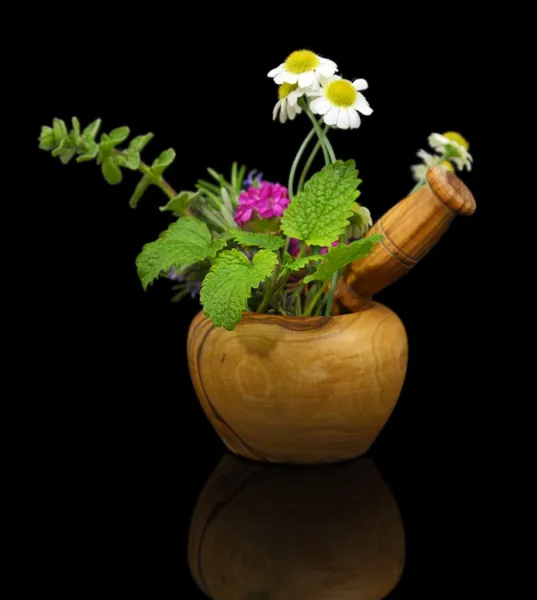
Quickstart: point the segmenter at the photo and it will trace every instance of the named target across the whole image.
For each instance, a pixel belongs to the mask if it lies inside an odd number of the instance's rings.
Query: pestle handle
[[[469,216],[475,212],[476,202],[471,192],[456,174],[436,166],[427,171],[427,183],[393,207],[375,223],[365,237],[378,233],[385,237],[376,247],[372,254],[347,266],[337,287],[335,295],[336,299],[348,309],[354,312],[362,305],[364,301],[399,279],[420,261],[438,242],[457,214]]]

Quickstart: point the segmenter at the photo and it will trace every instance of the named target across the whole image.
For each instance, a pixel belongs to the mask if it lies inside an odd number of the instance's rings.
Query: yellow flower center
[[[304,73],[312,70],[318,67],[320,63],[319,59],[316,54],[308,50],[298,50],[289,55],[284,64],[287,71],[296,74]]]
[[[460,134],[459,133],[450,131],[443,134],[446,138],[457,143],[463,147],[467,150],[469,149],[469,142]]]
[[[447,160],[445,160],[441,162],[441,165],[446,168],[446,169],[451,171],[454,172],[455,170],[452,164],[452,163]]]
[[[283,84],[279,86],[278,92],[279,100],[282,100],[290,94],[290,93],[298,88],[298,83],[294,84],[287,83],[283,83]]]
[[[350,81],[346,80],[335,80],[328,84],[325,89],[326,98],[334,105],[345,108],[352,106],[356,101],[358,93]]]

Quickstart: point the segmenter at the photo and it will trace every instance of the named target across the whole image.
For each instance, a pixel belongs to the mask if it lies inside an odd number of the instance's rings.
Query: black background
[[[447,40],[445,27],[435,27],[409,38],[404,27],[394,35],[383,33],[311,36],[305,26],[297,36],[282,35],[252,18],[234,38],[223,21],[221,31],[154,40],[136,55],[125,41],[112,53],[96,53],[102,65],[97,74],[79,65],[69,77],[69,93],[43,93],[33,113],[36,138],[40,125],[77,114],[83,125],[100,116],[105,131],[128,124],[134,136],[152,131],[156,136],[144,152],[146,163],[171,146],[178,156],[166,177],[176,189],[191,189],[209,166],[227,174],[234,159],[264,172],[266,179],[285,183],[292,160],[309,127],[304,117],[282,126],[271,118],[277,88],[265,74],[295,49],[304,46],[336,61],[345,78],[367,78],[370,88],[365,94],[374,110],[357,131],[335,131],[331,138],[338,158],[355,158],[362,180],[360,201],[371,210],[374,220],[406,195],[413,185],[409,169],[432,131],[458,130],[470,141],[475,170],[461,176],[476,197],[477,213],[471,217],[458,217],[440,242],[414,270],[375,298],[397,312],[408,330],[410,358],[406,382],[393,416],[369,453],[396,496],[406,528],[408,552],[404,577],[390,598],[432,598],[462,590],[469,599],[490,574],[489,556],[497,551],[499,527],[491,528],[486,510],[502,458],[497,452],[491,465],[494,370],[487,358],[495,339],[486,325],[496,317],[490,298],[495,275],[489,261],[490,240],[499,224],[500,192],[495,186],[490,141],[490,94],[496,63],[489,41]],[[132,561],[124,566],[126,585],[151,596],[203,597],[189,577],[186,556],[189,519],[201,488],[225,450],[203,415],[189,380],[185,344],[189,323],[200,307],[192,300],[170,305],[171,289],[165,280],[143,293],[133,263],[143,244],[156,238],[172,219],[157,209],[166,200],[158,189],[151,189],[134,211],[127,204],[138,177],[129,171],[120,187],[108,186],[93,163],[62,165],[44,152],[35,151],[39,192],[57,218],[53,230],[59,252],[65,239],[78,247],[61,278],[62,291],[48,298],[55,314],[65,312],[82,347],[74,356],[81,374],[51,403],[33,415],[54,424],[46,445],[63,465],[66,448],[76,444],[106,498],[118,493],[125,498],[107,517],[124,526]],[[36,69],[35,84],[41,88],[53,77],[45,59]],[[110,568],[97,560],[97,571]]]

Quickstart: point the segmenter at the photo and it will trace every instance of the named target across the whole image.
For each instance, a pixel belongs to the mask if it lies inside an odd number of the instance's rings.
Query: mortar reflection
[[[380,600],[393,590],[401,577],[405,556],[405,539],[402,521],[395,499],[371,459],[363,458],[342,464],[317,467],[294,467],[262,464],[226,455],[212,474],[201,493],[192,518],[189,542],[189,563],[191,572],[199,587],[213,600]]]

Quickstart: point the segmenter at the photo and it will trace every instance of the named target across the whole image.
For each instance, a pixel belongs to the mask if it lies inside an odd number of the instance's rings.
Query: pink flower
[[[328,253],[329,248],[326,246],[319,251],[320,256],[321,255],[324,255]],[[332,247],[335,247],[339,245],[339,239],[332,243]]]
[[[300,250],[300,245],[298,239],[294,238],[290,238],[289,249],[289,253],[293,258],[297,256],[299,254]]]
[[[235,217],[235,221],[242,227],[248,221],[258,215],[261,219],[268,219],[272,217],[281,217],[285,209],[289,203],[288,192],[287,188],[277,183],[272,183],[264,181],[259,188],[251,186],[247,190],[242,192],[239,198],[239,205],[236,210]]]

